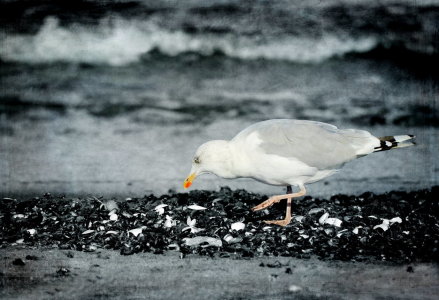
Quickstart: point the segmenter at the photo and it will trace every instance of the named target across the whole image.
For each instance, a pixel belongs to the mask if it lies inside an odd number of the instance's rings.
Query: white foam
[[[9,61],[15,61],[31,63],[43,63],[59,61],[95,63],[100,63],[114,65],[123,65],[137,61],[142,53],[148,52],[151,48],[151,43],[144,38],[144,34],[134,25],[120,20],[113,24],[103,21],[95,30],[82,26],[74,26],[70,28],[66,28],[59,26],[59,21],[55,18],[51,17],[46,19],[43,25],[36,35],[16,35],[6,36],[2,41],[3,46],[0,53],[2,59]]]
[[[119,66],[137,62],[143,54],[147,53],[154,49],[159,49],[164,55],[175,56],[185,52],[195,52],[208,56],[218,50],[229,56],[242,59],[258,59],[285,60],[303,63],[319,62],[335,56],[341,56],[350,52],[364,52],[373,49],[377,43],[375,39],[370,37],[364,37],[356,39],[339,37],[332,35],[325,35],[317,39],[311,39],[307,37],[295,37],[287,36],[262,42],[255,38],[238,36],[231,34],[216,35],[212,34],[196,35],[187,34],[181,31],[172,31],[161,28],[150,22],[145,22],[137,20],[131,21],[120,19],[105,19],[97,26],[73,25],[69,27],[62,27],[56,18],[49,16],[36,34],[3,34],[0,40],[2,44],[0,51],[0,57],[4,60],[31,63],[46,63],[59,61],[78,62]]]

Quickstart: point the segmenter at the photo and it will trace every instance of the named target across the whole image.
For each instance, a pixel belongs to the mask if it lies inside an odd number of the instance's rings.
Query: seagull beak
[[[183,186],[185,189],[189,188],[192,184],[193,180],[195,179],[196,175],[197,174],[193,173],[189,175],[185,180]]]

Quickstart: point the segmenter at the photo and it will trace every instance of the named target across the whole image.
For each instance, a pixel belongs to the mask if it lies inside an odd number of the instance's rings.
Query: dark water
[[[377,135],[413,133],[418,136],[418,147],[378,154],[351,163],[339,174],[311,187],[312,194],[330,194],[338,192],[358,193],[368,190],[379,192],[394,189],[411,189],[438,184],[439,165],[437,161],[439,114],[438,69],[434,63],[438,58],[439,1],[209,1],[123,1],[119,2],[81,1],[70,4],[59,1],[1,1],[0,61],[0,180],[3,195],[24,193],[61,192],[73,194],[128,194],[161,193],[171,189],[181,189],[181,181],[188,171],[192,154],[199,144],[210,139],[230,138],[244,127],[256,121],[273,118],[291,118],[310,119],[333,123],[339,126],[366,129]],[[279,190],[243,179],[231,182],[211,177],[198,179],[194,187],[212,189],[224,184],[266,193]]]

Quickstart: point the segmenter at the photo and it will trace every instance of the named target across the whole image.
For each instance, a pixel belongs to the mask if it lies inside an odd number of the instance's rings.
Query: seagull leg
[[[285,226],[289,224],[291,220],[291,210],[292,198],[294,198],[302,196],[306,194],[306,190],[302,185],[300,191],[296,193],[292,193],[292,189],[291,186],[287,186],[287,194],[282,195],[278,195],[270,197],[270,198],[252,209],[254,211],[260,210],[270,206],[278,202],[283,199],[287,199],[287,203],[286,214],[285,219],[281,220],[277,220],[263,221],[268,224],[273,224],[283,226]]]
[[[271,197],[265,201],[256,206],[252,208],[252,211],[258,211],[264,209],[273,205],[274,204],[279,202],[284,199],[288,199],[289,196],[290,198],[290,194],[286,194],[284,195],[276,195]]]

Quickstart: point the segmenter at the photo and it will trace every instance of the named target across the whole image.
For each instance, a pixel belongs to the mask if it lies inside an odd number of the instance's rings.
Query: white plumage
[[[185,189],[190,186],[195,177],[205,173],[212,173],[225,178],[231,178],[248,177],[272,185],[287,186],[289,194],[274,196],[253,209],[257,210],[265,208],[283,199],[288,199],[287,216],[285,220],[266,222],[281,225],[287,225],[291,218],[289,211],[291,199],[305,194],[305,184],[318,181],[337,172],[345,163],[359,157],[367,155],[373,152],[397,148],[399,143],[404,142],[398,147],[404,147],[414,144],[408,141],[414,137],[409,135],[378,138],[366,131],[351,129],[339,129],[335,126],[319,122],[303,120],[277,119],[260,122],[252,125],[240,132],[231,141],[217,140],[207,142],[199,147],[194,157],[190,174],[184,184]],[[291,194],[291,185],[300,187],[300,193]]]

